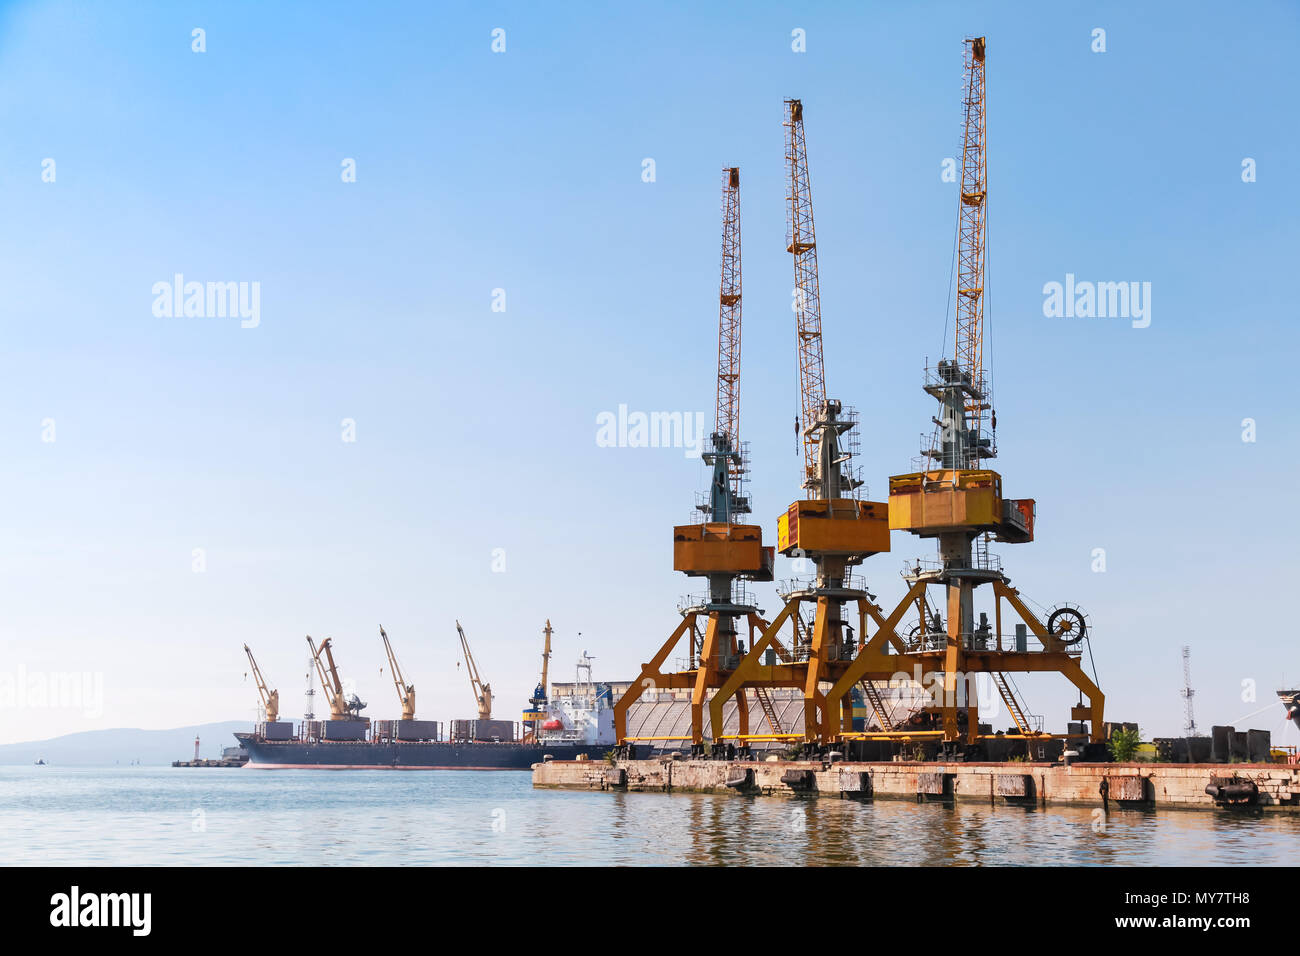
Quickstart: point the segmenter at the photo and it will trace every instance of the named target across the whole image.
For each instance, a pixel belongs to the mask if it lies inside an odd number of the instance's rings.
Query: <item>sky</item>
[[[1298,523],[1284,484],[1300,464],[1292,369],[1297,356],[1297,7],[1276,1],[1241,10],[1200,3],[504,4],[16,3],[0,6],[0,686],[0,743],[115,726],[162,728],[254,716],[256,696],[241,645],[251,644],[288,717],[302,714],[307,635],[333,638],[339,666],[378,719],[399,713],[377,629],[385,627],[426,719],[474,715],[454,623],[461,621],[502,717],[517,717],[539,676],[543,623],[555,625],[552,679],[569,679],[585,649],[600,680],[629,680],[678,623],[677,600],[701,585],[672,570],[671,535],[708,484],[703,465],[680,448],[603,447],[597,419],[619,409],[712,416],[716,368],[720,169],[741,166],[744,294],[740,433],[750,444],[754,516],[774,544],[777,516],[802,495],[793,426],[798,401],[790,255],[785,252],[782,99],[803,99],[818,244],[828,393],[860,411],[861,465],[873,500],[884,500],[890,475],[909,471],[935,406],[921,390],[922,368],[946,352],[957,188],[942,172],[960,148],[963,37],[987,35],[989,214],[986,341],[998,415],[999,469],[1007,495],[1037,499],[1037,541],[997,548],[1011,581],[1034,606],[1082,605],[1109,719],[1139,721],[1145,737],[1182,732],[1182,646],[1190,647],[1196,722],[1272,729],[1296,744],[1272,692],[1300,677],[1289,611]],[[1045,286],[1069,277],[1149,288],[1147,319],[1046,316]],[[182,282],[257,284],[245,316],[168,314],[159,287]],[[899,532],[860,570],[886,610],[906,592],[899,570],[934,546]],[[1062,731],[1074,693],[1062,677],[1017,678],[1031,710]],[[87,675],[84,694],[40,700],[60,675]],[[774,585],[752,586],[769,618],[781,607]]]

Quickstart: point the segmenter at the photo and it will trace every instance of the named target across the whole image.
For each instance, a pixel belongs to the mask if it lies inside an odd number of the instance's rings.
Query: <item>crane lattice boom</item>
[[[966,40],[964,98],[964,123],[957,262],[957,288],[954,356],[959,372],[968,376],[972,391],[966,397],[966,427],[970,432],[972,450],[979,449],[984,416],[988,406],[985,393],[983,341],[987,189],[985,99],[985,39],[978,37]]]
[[[734,451],[739,451],[739,393],[742,305],[740,212],[739,201],[739,168],[729,167],[723,170],[722,193],[723,231],[722,230],[717,394],[715,417],[715,434],[726,439],[727,447]],[[731,467],[732,494],[737,499],[740,495],[740,467]]]
[[[786,100],[786,160],[788,195],[787,224],[788,252],[793,254],[795,284],[793,308],[797,316],[798,358],[805,461],[805,481],[811,480],[815,471],[817,434],[807,429],[820,415],[826,394],[825,387],[816,244],[801,100]]]

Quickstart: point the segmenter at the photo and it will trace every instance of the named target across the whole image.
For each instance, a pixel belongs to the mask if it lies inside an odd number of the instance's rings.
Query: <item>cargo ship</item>
[[[452,720],[448,726],[438,721],[416,720],[304,720],[296,728],[289,721],[260,722],[252,732],[234,734],[248,754],[247,768],[261,769],[526,770],[542,760],[600,760],[612,748],[612,704],[607,686],[591,685],[590,692],[568,703],[568,708],[549,711],[541,736],[517,735],[513,720]],[[592,719],[566,720],[558,715],[567,709]],[[596,725],[609,723],[611,732],[602,736],[594,732]]]
[[[331,709],[338,719],[289,721],[267,719],[258,723],[252,731],[234,734],[248,756],[246,767],[256,769],[526,770],[542,760],[602,759],[613,746],[612,685],[591,680],[591,658],[584,653],[578,662],[578,681],[558,686],[552,694],[545,692],[545,672],[522,716],[523,733],[514,721],[490,719],[491,688],[479,680],[467,649],[467,660],[481,715],[479,719],[444,722],[413,719],[413,688],[405,684],[404,719],[372,721],[359,713],[366,705],[353,694]],[[325,656],[326,691],[342,690],[334,681],[328,640],[313,657]],[[403,686],[395,658],[389,658],[399,686]]]

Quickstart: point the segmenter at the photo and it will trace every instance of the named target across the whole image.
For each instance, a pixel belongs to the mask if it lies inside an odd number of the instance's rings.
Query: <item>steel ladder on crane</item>
[[[768,725],[772,733],[778,735],[783,733],[775,708],[766,687],[758,686],[753,688]]]
[[[867,700],[875,714],[880,731],[888,731],[892,729],[892,723],[888,716],[888,712],[882,696],[879,690],[872,680],[865,678],[860,681],[860,685]]]
[[[1026,736],[1036,733],[1030,727],[1030,720],[1017,698],[1005,674],[1001,672],[993,671],[991,675],[994,684],[1003,702],[1021,734]]]

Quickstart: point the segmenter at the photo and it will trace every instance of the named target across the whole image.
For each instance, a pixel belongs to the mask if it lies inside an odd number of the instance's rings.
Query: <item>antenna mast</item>
[[[1185,701],[1185,716],[1184,737],[1192,737],[1198,735],[1193,712],[1193,698],[1195,692],[1191,685],[1190,670],[1190,646],[1184,645],[1182,650],[1184,685],[1181,695]]]
[[[314,708],[315,688],[314,679],[315,661],[314,657],[310,657],[307,663],[306,680],[305,705],[304,720],[315,720]]]

